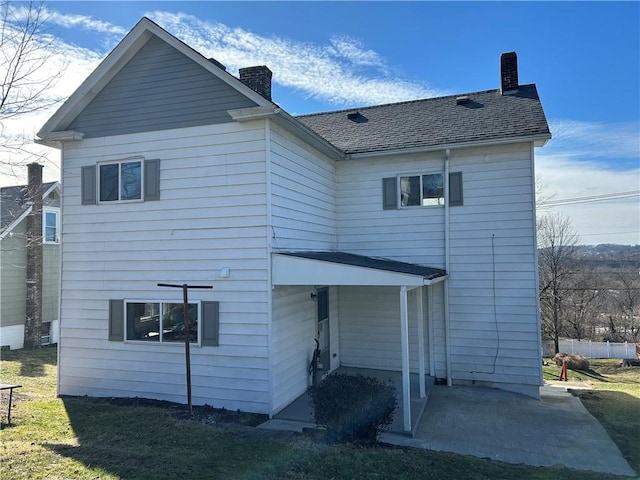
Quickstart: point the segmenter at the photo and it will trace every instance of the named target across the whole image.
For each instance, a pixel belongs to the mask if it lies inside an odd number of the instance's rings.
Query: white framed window
[[[415,207],[444,206],[444,177],[442,173],[436,173],[432,174],[399,176],[400,207]]]
[[[55,244],[59,243],[59,208],[43,207],[43,230],[42,234],[43,238],[43,243],[50,244]]]
[[[184,343],[185,339],[184,314],[183,303],[179,301],[142,301],[128,300],[124,302],[125,309],[124,316],[126,336],[124,340],[133,341],[164,343]],[[190,344],[200,344],[200,330],[201,306],[200,302],[188,302]]]
[[[143,160],[125,160],[120,162],[102,163],[98,164],[98,196],[99,202],[126,201],[141,201],[143,189]]]

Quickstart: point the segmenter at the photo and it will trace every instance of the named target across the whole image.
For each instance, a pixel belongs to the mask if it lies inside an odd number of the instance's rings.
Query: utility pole
[[[183,313],[185,337],[185,352],[186,374],[187,395],[187,399],[189,414],[191,417],[192,413],[191,375],[190,362],[190,324],[188,306],[188,289],[212,289],[212,286],[198,286],[183,284],[182,285],[158,283],[157,286],[164,287],[181,288],[183,292]]]

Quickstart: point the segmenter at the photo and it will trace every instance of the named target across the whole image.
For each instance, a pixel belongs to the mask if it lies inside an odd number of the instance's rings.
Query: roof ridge
[[[310,114],[295,115],[294,118],[300,118],[342,113],[348,112],[370,110],[375,108],[379,108],[391,106],[397,106],[445,99],[450,98],[455,98],[461,96],[465,96],[500,92],[499,88],[495,89],[491,89],[472,92],[460,93],[442,96],[408,100],[397,102],[392,102],[384,104],[371,105],[367,106],[355,107],[330,111],[309,113]],[[519,85],[519,87],[535,87],[535,83]]]

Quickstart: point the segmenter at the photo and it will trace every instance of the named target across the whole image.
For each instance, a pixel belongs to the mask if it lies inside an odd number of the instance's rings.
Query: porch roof
[[[370,257],[344,252],[320,251],[304,251],[300,252],[282,252],[274,253],[272,257],[272,285],[348,285],[371,286],[421,286],[439,282],[446,278],[446,272],[440,269],[383,258]]]

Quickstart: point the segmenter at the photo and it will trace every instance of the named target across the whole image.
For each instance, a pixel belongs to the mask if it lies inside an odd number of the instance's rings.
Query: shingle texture
[[[551,135],[535,85],[520,85],[515,93],[504,95],[498,90],[493,90],[354,109],[300,116],[296,118],[346,154],[380,152],[400,149],[425,148],[466,143],[499,140],[521,137]],[[456,98],[464,95],[469,98],[466,103],[458,104]]]
[[[432,279],[440,277],[447,273],[443,270],[389,259],[370,257],[343,252],[319,251],[308,251],[306,252],[278,252],[282,254],[316,260],[375,269],[421,276],[427,279]]]

